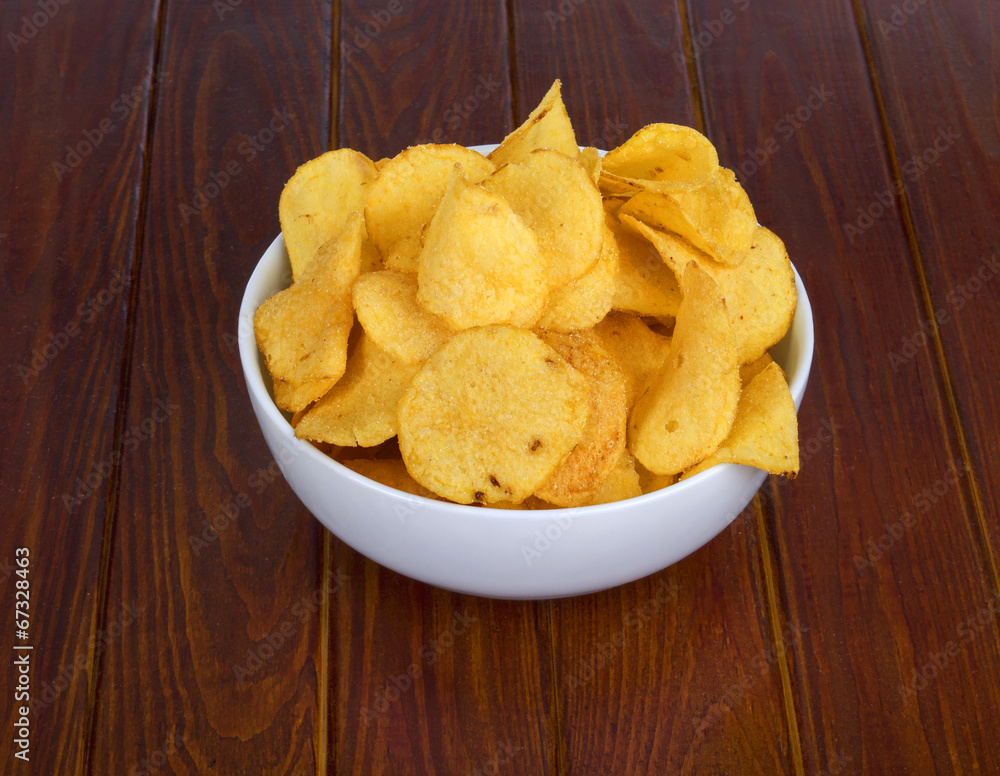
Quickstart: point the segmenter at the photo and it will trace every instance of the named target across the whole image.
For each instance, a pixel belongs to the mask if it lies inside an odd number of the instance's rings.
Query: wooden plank
[[[340,544],[334,557],[349,578],[340,590],[330,638],[331,658],[339,682],[330,695],[332,771],[338,773],[435,773],[552,772],[553,723],[550,701],[550,640],[545,604],[497,601],[454,594],[413,581],[382,568]],[[470,144],[497,142],[512,128],[506,13],[503,3],[422,4],[369,2],[344,2],[340,27],[342,38],[339,143],[377,157],[394,155],[406,146],[425,141]],[[380,23],[387,11],[391,17],[362,49],[352,31]]]
[[[888,363],[893,372],[914,368],[913,351],[933,348],[934,329],[941,338],[960,422],[977,486],[981,521],[991,547],[991,565],[995,584],[1000,543],[1000,479],[997,475],[995,441],[1000,414],[1000,383],[983,377],[1000,374],[1000,341],[982,333],[991,331],[1000,317],[1000,244],[995,217],[1000,208],[1000,139],[995,121],[995,95],[999,64],[995,53],[1000,41],[1000,11],[995,3],[979,2],[933,6],[925,3],[900,6],[868,1],[861,5],[876,76],[882,89],[886,119],[892,136],[921,263],[928,284],[929,298],[919,326],[898,341]],[[878,206],[862,204],[856,220],[878,214]],[[852,237],[863,245],[870,231],[879,228],[874,219],[871,227]]]
[[[786,723],[780,665],[759,556],[756,521],[746,516],[699,552],[664,572],[610,592],[554,603],[555,675],[563,736],[559,744],[560,770],[572,773],[612,772],[626,763],[638,773],[792,772],[794,754]],[[563,79],[563,92],[580,141],[613,148],[648,122],[695,123],[680,17],[674,3],[556,3],[514,3],[519,114],[526,115],[556,76]]]
[[[277,203],[281,188],[298,164],[325,151],[329,124],[330,6],[320,1],[305,4],[170,2],[165,20],[147,194],[132,367],[129,377],[128,428],[157,419],[156,431],[124,463],[111,560],[109,600],[114,605],[136,601],[143,613],[103,654],[90,772],[256,773],[314,772],[325,767],[325,663],[321,643],[323,602],[338,582],[322,572],[322,530],[286,486],[267,450],[247,397],[234,336],[243,288],[260,255],[278,232]]]
[[[762,222],[782,236],[810,291],[816,325],[816,358],[801,420],[804,430],[826,424],[798,480],[776,493],[769,505],[782,598],[789,622],[805,623],[809,629],[791,650],[792,680],[806,772],[871,771],[890,763],[896,772],[943,773],[996,770],[996,750],[987,731],[996,730],[1000,673],[995,624],[964,637],[963,625],[990,601],[992,582],[981,552],[982,541],[933,352],[920,350],[907,370],[891,371],[888,356],[925,316],[919,281],[896,201],[861,243],[852,245],[844,225],[894,182],[855,19],[849,2],[802,3],[777,0],[749,6],[721,31],[730,41],[709,46],[698,59],[710,133],[725,163],[737,169]],[[693,2],[691,29],[705,29],[722,15],[726,3]]]
[[[8,663],[3,672],[0,757],[4,772],[80,773],[85,756],[95,659],[122,624],[117,606],[103,612],[102,544],[106,512],[121,456],[129,454],[115,434],[122,402],[120,382],[140,198],[158,3],[102,2],[83,4],[4,3],[0,10],[1,47],[0,131],[7,140],[0,148],[0,267],[0,302],[5,313],[0,345],[0,385],[4,411],[0,415],[0,497],[5,507],[5,528],[0,534],[0,620],[4,623],[0,643]],[[16,587],[28,587],[28,638],[15,639]],[[15,758],[16,723],[25,716],[29,723],[28,763]],[[27,686],[18,683],[22,668],[13,662],[27,657]],[[17,576],[17,558],[29,561],[26,578]],[[13,645],[33,647],[16,653]]]

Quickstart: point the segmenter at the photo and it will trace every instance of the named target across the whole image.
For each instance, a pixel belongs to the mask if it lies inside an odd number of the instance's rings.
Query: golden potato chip
[[[511,326],[484,326],[463,331],[453,337],[424,364],[414,378],[399,404],[399,445],[407,469],[416,481],[440,495],[462,504],[523,501],[545,481],[580,441],[588,417],[588,380],[532,332]]]
[[[619,263],[618,247],[609,230],[605,230],[601,254],[594,266],[581,277],[551,291],[542,314],[537,323],[537,328],[553,331],[565,332],[591,328],[605,317],[611,307],[615,291],[615,279],[618,273]]]
[[[616,357],[627,378],[628,404],[632,405],[636,397],[655,376],[659,374],[670,353],[671,339],[650,329],[643,321],[633,314],[617,312],[611,312],[593,329],[605,349]]]
[[[538,320],[546,301],[547,287],[544,261],[534,234],[514,212],[502,197],[456,176],[452,182],[427,230],[418,268],[418,302],[428,311],[442,317],[450,326],[459,329],[496,323],[530,326]]]
[[[705,185],[693,190],[681,190],[670,193],[643,191],[630,198],[619,210],[619,217],[631,216],[655,228],[676,233],[720,263],[730,266],[740,264],[749,249],[758,226],[752,206],[746,194],[731,171],[725,168],[718,168]]]
[[[672,474],[680,472],[703,459],[718,447],[732,426],[740,391],[739,367],[732,330],[721,293],[716,283],[695,264],[689,264],[681,279],[683,298],[679,309],[670,354],[662,372],[636,401],[629,422],[629,449],[647,469],[658,474]]]
[[[392,488],[408,493],[429,498],[437,498],[433,493],[416,482],[408,473],[401,459],[348,459],[338,461],[356,473]]]
[[[719,167],[717,150],[706,137],[693,128],[674,124],[659,123],[645,126],[619,147],[608,152],[602,163],[602,177],[608,178],[608,185],[630,186],[634,189],[669,192],[697,188],[706,183]]]
[[[766,227],[758,227],[754,234],[753,241],[743,261],[736,267],[721,265],[676,235],[662,232],[623,214],[621,221],[645,236],[675,273],[682,273],[688,263],[695,263],[716,281],[724,297],[737,345],[738,357],[742,363],[749,363],[761,357],[767,349],[782,339],[791,324],[796,304],[795,280],[791,264],[782,242]]]
[[[794,478],[799,469],[798,435],[796,410],[783,372],[778,364],[772,362],[763,368],[749,383],[741,394],[731,431],[716,451],[684,474],[683,479],[705,470],[719,463],[732,463],[750,465],[773,474],[784,474]]]
[[[306,267],[298,281],[265,301],[255,313],[254,324],[257,343],[275,383],[275,398],[280,407],[293,412],[302,409],[327,391],[345,371],[348,338],[353,322],[350,289],[360,270],[362,236],[364,227],[360,213],[351,213],[343,232],[320,247],[313,262]]]
[[[488,156],[499,167],[504,164],[521,162],[534,150],[544,148],[556,150],[575,158],[580,153],[569,117],[561,97],[561,82],[557,79],[525,122],[506,137],[500,145]]]
[[[636,460],[635,467],[642,495],[660,490],[677,482],[680,477],[676,474],[663,475],[650,472]]]
[[[578,160],[579,164],[585,169],[596,185],[599,181],[602,167],[602,158],[596,147],[588,146],[581,150]]]
[[[769,353],[765,352],[763,356],[752,362],[745,364],[740,367],[740,374],[741,382],[744,388],[748,385],[750,381],[766,367],[774,361]]]
[[[285,186],[279,199],[279,219],[291,265],[293,279],[297,279],[322,245],[342,232],[351,213],[364,211],[369,186],[376,174],[375,165],[365,155],[350,149],[340,149],[328,152],[300,166]]]
[[[523,162],[502,166],[483,184],[486,189],[503,197],[514,211],[534,233],[546,262],[549,288],[555,288],[580,277],[593,267],[600,254],[603,237],[604,214],[600,193],[584,169],[572,159],[557,151],[543,149],[532,152]]]
[[[634,456],[624,447],[617,462],[595,492],[585,504],[590,505],[609,503],[635,497],[642,494],[642,490]]]
[[[625,446],[628,410],[625,377],[616,360],[600,346],[598,338],[590,332],[544,333],[540,337],[573,367],[587,378],[589,411],[582,438],[569,455],[534,493],[544,501],[563,507],[578,506],[588,502],[617,463]]]
[[[615,280],[615,290],[612,308],[616,310],[634,312],[640,315],[660,318],[675,317],[680,303],[681,296],[676,276],[650,241],[626,228],[615,219],[611,219],[611,228],[617,243],[620,257],[619,270]]]
[[[446,342],[456,331],[437,316],[424,309],[417,301],[417,280],[414,274],[386,270],[361,275],[355,282],[353,292],[354,308],[359,321],[365,332],[381,349],[407,364],[422,363]]]
[[[348,447],[354,446],[371,447],[389,439],[397,434],[397,407],[399,400],[420,365],[406,365],[379,348],[366,334],[361,337],[348,362],[344,376],[329,392],[308,411],[295,428],[296,437]]]
[[[417,272],[417,261],[421,250],[423,233],[435,213],[456,170],[469,182],[478,183],[495,171],[495,164],[477,152],[454,144],[426,144],[407,148],[381,168],[371,185],[365,209],[365,216],[369,234],[383,256],[387,268],[410,272]]]

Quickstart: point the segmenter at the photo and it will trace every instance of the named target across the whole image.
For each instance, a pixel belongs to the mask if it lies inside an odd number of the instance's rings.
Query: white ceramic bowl
[[[241,359],[251,402],[267,443],[290,486],[304,504],[331,532],[365,556],[409,577],[458,592],[501,598],[534,599],[568,596],[598,591],[636,580],[671,565],[707,543],[743,511],[767,475],[749,466],[723,464],[662,490],[621,502],[579,508],[536,511],[499,510],[447,503],[410,495],[363,477],[326,456],[310,444],[296,438],[287,418],[273,403],[270,379],[254,338],[252,320],[258,305],[290,283],[290,266],[281,235],[264,254],[249,281],[241,306],[238,334]],[[811,306],[797,271],[798,306],[789,334],[770,352],[787,373],[796,408],[800,405],[810,369],[814,344]]]

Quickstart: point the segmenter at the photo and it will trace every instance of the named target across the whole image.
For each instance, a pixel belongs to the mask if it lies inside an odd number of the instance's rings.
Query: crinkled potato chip
[[[575,158],[580,153],[569,117],[561,97],[561,82],[557,79],[525,122],[506,137],[500,145],[488,156],[499,168],[502,164],[522,162],[533,150],[544,148],[556,150]]]
[[[532,332],[511,326],[486,326],[460,332],[433,355],[413,378],[399,405],[399,444],[406,467],[415,480],[436,493],[459,503],[521,502],[533,493],[555,470],[581,440],[588,416],[588,380]]]
[[[522,163],[502,165],[483,185],[486,189],[503,197],[514,211],[534,232],[546,263],[549,288],[555,288],[580,277],[593,267],[600,254],[603,237],[604,215],[600,193],[584,169],[572,159],[557,151],[543,149],[532,152]]]
[[[366,333],[381,349],[408,364],[422,363],[444,344],[456,331],[440,318],[424,309],[417,301],[417,280],[414,274],[386,270],[361,275],[355,282],[353,292],[354,307],[359,322]]]
[[[360,340],[351,355],[343,378],[307,412],[295,428],[296,437],[348,447],[370,447],[384,442],[397,434],[397,407],[399,400],[420,365],[406,365],[379,348],[366,334]]]
[[[592,505],[609,503],[639,496],[642,492],[639,475],[636,469],[636,462],[634,457],[626,448],[621,451],[618,461],[598,488],[585,505]]]
[[[589,332],[569,333],[541,333],[542,340],[551,347],[573,367],[587,378],[589,391],[589,409],[587,422],[580,441],[569,455],[536,491],[535,495],[550,503],[565,507],[582,505],[588,502],[613,469],[625,447],[628,411],[625,376],[614,357],[602,348],[596,335]]]
[[[634,312],[640,315],[660,318],[675,317],[680,303],[681,295],[675,272],[666,264],[654,246],[647,240],[621,225],[616,219],[611,219],[611,228],[617,242],[620,258],[618,275],[615,280],[615,290],[612,308],[616,310]]]
[[[387,486],[411,494],[431,498],[437,498],[433,493],[416,482],[408,473],[401,459],[347,459],[338,461],[343,465],[361,475]]]
[[[643,235],[655,246],[665,262],[677,273],[682,273],[688,263],[695,263],[716,281],[724,297],[736,340],[738,355],[741,363],[749,363],[761,357],[767,349],[782,339],[791,324],[797,300],[794,275],[788,255],[781,240],[765,227],[757,227],[751,246],[742,262],[736,267],[721,265],[676,235],[659,231],[623,214],[621,221]]]
[[[532,326],[539,318],[546,302],[547,286],[544,262],[533,232],[514,212],[502,197],[456,176],[452,182],[427,230],[418,268],[418,302],[427,310],[442,317],[449,325],[457,329],[497,323]]]
[[[765,367],[753,378],[742,392],[731,431],[716,451],[684,474],[683,479],[705,470],[719,463],[732,463],[750,465],[773,474],[784,474],[793,478],[799,471],[799,453],[796,409],[783,372],[777,364],[772,362]]]
[[[630,313],[612,312],[594,327],[594,332],[599,338],[603,347],[615,356],[627,377],[628,402],[631,407],[636,397],[655,376],[659,374],[669,355],[671,344],[671,338],[653,331],[638,317]]]
[[[739,367],[732,330],[721,293],[716,283],[694,263],[685,268],[681,281],[683,295],[669,357],[660,375],[636,400],[629,421],[629,449],[647,469],[658,474],[674,474],[684,470],[705,458],[718,447],[732,426],[740,391]]]
[[[602,185],[612,190],[641,190],[670,192],[697,188],[705,184],[720,166],[716,149],[706,137],[693,128],[675,124],[659,123],[645,126],[619,147],[608,152],[602,163],[602,176],[608,180]]]
[[[619,217],[629,215],[655,228],[676,233],[720,263],[730,266],[740,264],[749,249],[758,226],[752,204],[730,169],[719,168],[705,185],[691,191],[683,190],[670,193],[643,191],[630,198],[619,210]]]
[[[344,373],[348,338],[353,322],[350,289],[360,270],[362,236],[364,227],[360,214],[356,212],[347,220],[344,231],[324,244],[297,281],[262,304],[255,313],[254,324],[257,342],[275,382],[275,398],[280,407],[293,412],[303,408],[326,392]]]
[[[591,328],[604,318],[611,308],[616,286],[615,282],[619,269],[619,256],[617,244],[609,230],[605,230],[601,254],[594,266],[581,277],[551,291],[542,314],[537,324],[537,328],[553,331],[565,332]]]
[[[408,148],[386,163],[372,182],[365,209],[368,232],[384,258],[386,268],[416,273],[424,232],[457,170],[468,182],[479,183],[495,170],[495,164],[475,151],[453,144],[426,144]]]
[[[342,232],[352,212],[363,212],[370,184],[376,175],[375,165],[365,155],[350,149],[340,149],[328,152],[300,166],[284,187],[279,202],[279,219],[292,269],[293,279],[298,279],[321,246]]]

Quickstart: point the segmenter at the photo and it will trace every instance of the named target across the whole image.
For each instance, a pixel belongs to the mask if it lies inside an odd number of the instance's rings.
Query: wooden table
[[[990,0],[726,0],[482,2],[210,0],[10,0],[0,5],[0,243],[3,315],[0,492],[5,514],[0,546],[4,671],[0,755],[6,773],[83,774],[1000,773],[1000,577],[998,214],[1000,210],[1000,5]],[[406,579],[363,558],[325,531],[298,502],[276,470],[250,408],[235,344],[238,305],[249,273],[278,230],[277,199],[295,166],[327,149],[347,145],[378,159],[419,141],[496,142],[526,115],[557,76],[581,142],[610,148],[649,122],[678,122],[702,128],[747,189],[760,220],[783,237],[810,293],[816,321],[816,358],[800,417],[803,469],[795,482],[769,480],[748,510],[704,549],[652,577],[600,594],[546,602],[504,602],[457,595]],[[22,681],[28,681],[30,764],[15,758],[18,746]],[[15,591],[30,582],[30,625],[25,639],[15,636]],[[638,628],[623,625],[665,588],[672,593]],[[201,547],[191,540],[222,513],[230,527]],[[454,617],[465,623],[445,646]]]

